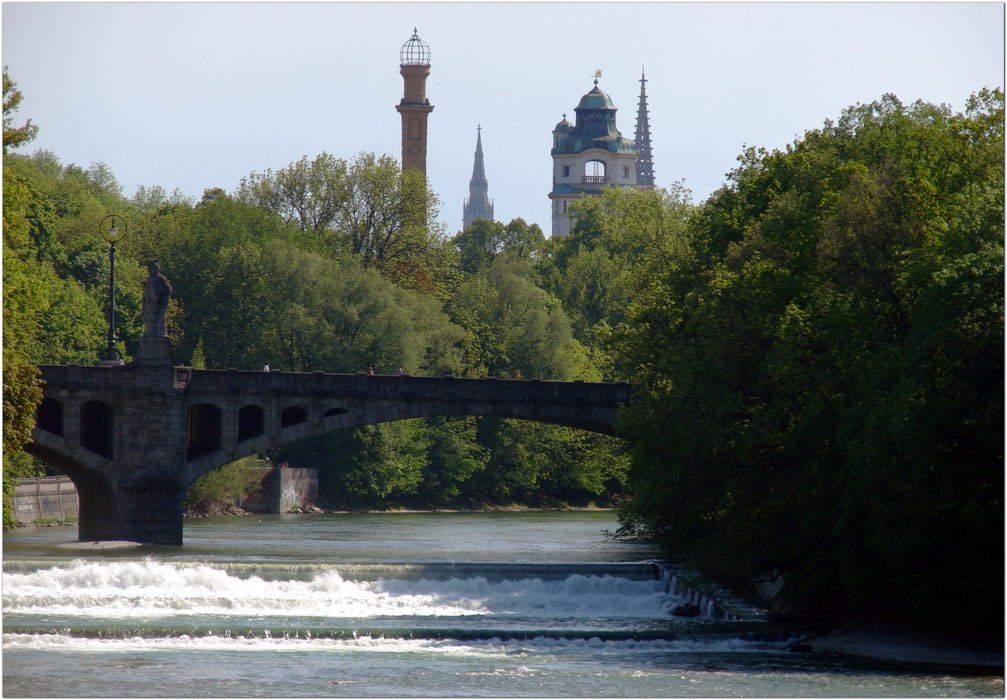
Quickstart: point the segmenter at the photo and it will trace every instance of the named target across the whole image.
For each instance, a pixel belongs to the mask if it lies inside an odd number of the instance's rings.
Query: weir
[[[236,459],[331,431],[401,419],[441,416],[486,416],[539,421],[614,435],[617,408],[631,400],[629,384],[340,374],[227,370],[198,370],[165,362],[166,350],[160,347],[152,362],[141,359],[130,365],[108,366],[40,365],[44,397],[36,411],[36,426],[26,451],[52,464],[72,479],[79,495],[79,538],[83,540],[119,540],[163,544],[182,544],[183,502],[189,487],[197,478]]]

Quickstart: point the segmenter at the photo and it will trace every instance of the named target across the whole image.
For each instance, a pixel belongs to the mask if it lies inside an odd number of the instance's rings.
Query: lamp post
[[[108,300],[109,312],[109,325],[107,337],[107,345],[104,356],[99,363],[103,366],[115,366],[124,364],[123,360],[115,347],[115,314],[114,297],[115,259],[116,243],[126,235],[127,227],[125,219],[118,215],[105,216],[100,225],[100,232],[103,238],[110,244],[109,253],[110,266]]]

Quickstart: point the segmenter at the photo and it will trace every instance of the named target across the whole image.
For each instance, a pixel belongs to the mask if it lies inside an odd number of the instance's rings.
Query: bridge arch
[[[281,413],[280,428],[286,428],[303,423],[307,420],[307,413],[304,408],[298,405],[293,405],[283,408]]]
[[[182,483],[186,490],[200,477],[233,461],[291,443],[341,430],[406,419],[440,417],[492,417],[534,421],[575,428],[612,435],[614,431],[611,423],[595,417],[586,409],[583,420],[573,420],[561,411],[549,411],[530,405],[449,403],[437,401],[394,404],[386,401],[374,406],[370,401],[348,402],[347,407],[334,407],[325,411],[319,419],[309,419],[305,410],[298,406],[296,415],[305,414],[305,420],[283,428],[277,432],[268,432],[208,453],[197,455],[190,459]]]
[[[247,404],[238,410],[238,442],[243,442],[261,435],[264,433],[265,419],[263,410],[260,406],[253,404]]]
[[[90,400],[82,403],[80,407],[79,424],[80,446],[110,460],[114,460],[114,445],[115,411],[113,406],[105,401],[97,400]]]
[[[38,428],[58,436],[64,436],[63,415],[63,403],[57,399],[46,397],[41,402],[35,413],[36,423]]]
[[[68,440],[49,431],[37,427],[33,432],[33,441],[24,447],[27,452],[51,465],[70,478],[74,484],[79,498],[78,521],[79,538],[83,540],[117,539],[120,535],[121,512],[117,495],[113,486],[113,480],[116,468],[114,463],[92,451],[72,444]]]
[[[186,453],[189,461],[202,455],[214,452],[221,449],[222,443],[222,410],[216,405],[209,403],[201,403],[190,406],[188,416],[188,432]]]

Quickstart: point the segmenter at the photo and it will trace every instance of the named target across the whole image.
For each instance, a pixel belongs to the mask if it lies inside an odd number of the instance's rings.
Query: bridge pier
[[[183,543],[184,502],[186,491],[172,475],[156,469],[153,473],[138,475],[120,482],[119,497],[119,511],[121,515],[121,540],[158,544],[179,545]]]
[[[122,519],[115,493],[110,484],[99,475],[87,476],[79,472],[75,474],[69,474],[77,491],[79,501],[78,522],[78,538],[82,541],[102,541],[122,539]]]

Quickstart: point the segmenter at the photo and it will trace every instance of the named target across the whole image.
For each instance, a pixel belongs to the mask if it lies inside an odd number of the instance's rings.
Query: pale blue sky
[[[723,183],[744,144],[778,149],[850,106],[892,92],[907,102],[921,99],[962,109],[971,92],[1004,84],[1004,5],[1000,3],[805,4],[801,3],[385,3],[2,3],[3,61],[25,96],[18,115],[39,125],[38,138],[20,152],[49,148],[65,163],[106,162],[130,197],[140,184],[176,188],[197,199],[205,188],[218,186],[232,192],[242,176],[325,151],[348,160],[363,150],[400,156],[398,51],[416,26],[432,52],[428,173],[450,233],[460,228],[463,198],[468,194],[477,124],[481,123],[489,188],[499,221],[521,216],[550,230],[551,130],[591,87],[594,70],[603,70],[600,85],[618,106],[618,125],[624,136],[633,138],[641,67],[646,65],[656,176],[661,187],[681,179],[700,202]]]

